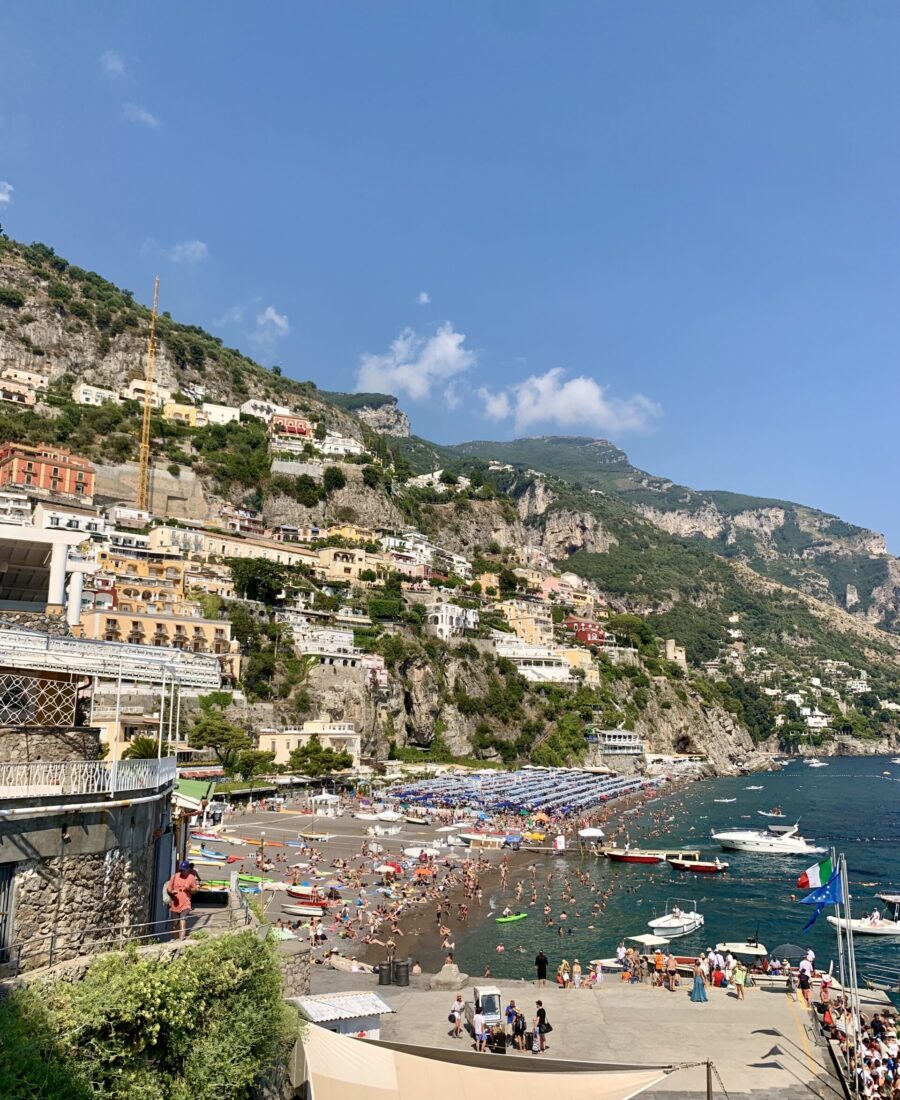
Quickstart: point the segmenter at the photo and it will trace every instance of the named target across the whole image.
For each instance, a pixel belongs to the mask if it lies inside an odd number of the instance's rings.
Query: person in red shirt
[[[186,921],[191,909],[191,898],[197,887],[197,879],[188,861],[182,861],[179,865],[177,871],[167,883],[167,888],[170,898],[169,907],[172,918],[175,923],[177,938],[184,939],[186,934]]]

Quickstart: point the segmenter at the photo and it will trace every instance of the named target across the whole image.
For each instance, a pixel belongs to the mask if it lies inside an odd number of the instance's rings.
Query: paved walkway
[[[829,1052],[817,1038],[813,1012],[784,993],[749,988],[744,1004],[728,991],[710,990],[708,1004],[692,1004],[685,989],[673,994],[658,988],[623,986],[610,979],[601,991],[549,988],[539,991],[531,983],[497,982],[506,1003],[513,996],[530,1021],[536,997],[540,994],[553,1027],[549,1056],[561,1059],[663,1064],[705,1063],[672,1073],[664,1082],[641,1096],[669,1100],[706,1094],[706,1058],[711,1058],[730,1097],[757,1100],[841,1100],[843,1092],[832,1074]],[[414,988],[382,987],[377,990],[397,1012],[382,1021],[382,1037],[389,1041],[457,1049],[471,1048],[471,1039],[452,1040],[447,1015],[454,995]],[[372,987],[372,977],[340,973],[315,966],[312,977],[312,992]],[[725,1095],[714,1077],[714,1096]],[[462,993],[470,1001],[473,989],[469,984]]]

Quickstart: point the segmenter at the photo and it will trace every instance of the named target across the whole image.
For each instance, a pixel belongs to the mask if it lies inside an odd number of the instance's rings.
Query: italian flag
[[[797,886],[804,889],[820,887],[826,884],[833,874],[832,860],[829,858],[807,869],[797,880]]]

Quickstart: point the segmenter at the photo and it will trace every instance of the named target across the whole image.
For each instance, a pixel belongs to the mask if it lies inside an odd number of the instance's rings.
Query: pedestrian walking
[[[690,996],[691,1002],[700,1003],[707,1003],[708,999],[706,988],[706,982],[701,964],[701,960],[698,958],[693,967],[693,987]]]
[[[457,993],[456,998],[451,1007],[449,1017],[450,1022],[453,1024],[452,1037],[457,1038],[461,1038],[461,1031],[464,1008],[464,1003],[461,994]]]
[[[192,907],[192,896],[197,888],[197,879],[188,861],[183,861],[179,864],[177,872],[167,881],[165,889],[168,899],[168,904],[171,916],[175,924],[176,939],[184,939],[186,935],[186,923]]]

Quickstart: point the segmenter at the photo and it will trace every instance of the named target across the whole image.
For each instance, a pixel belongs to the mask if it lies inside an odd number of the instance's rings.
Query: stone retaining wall
[[[0,728],[0,763],[24,764],[42,762],[60,763],[89,761],[100,759],[100,730],[95,727],[34,727]]]

